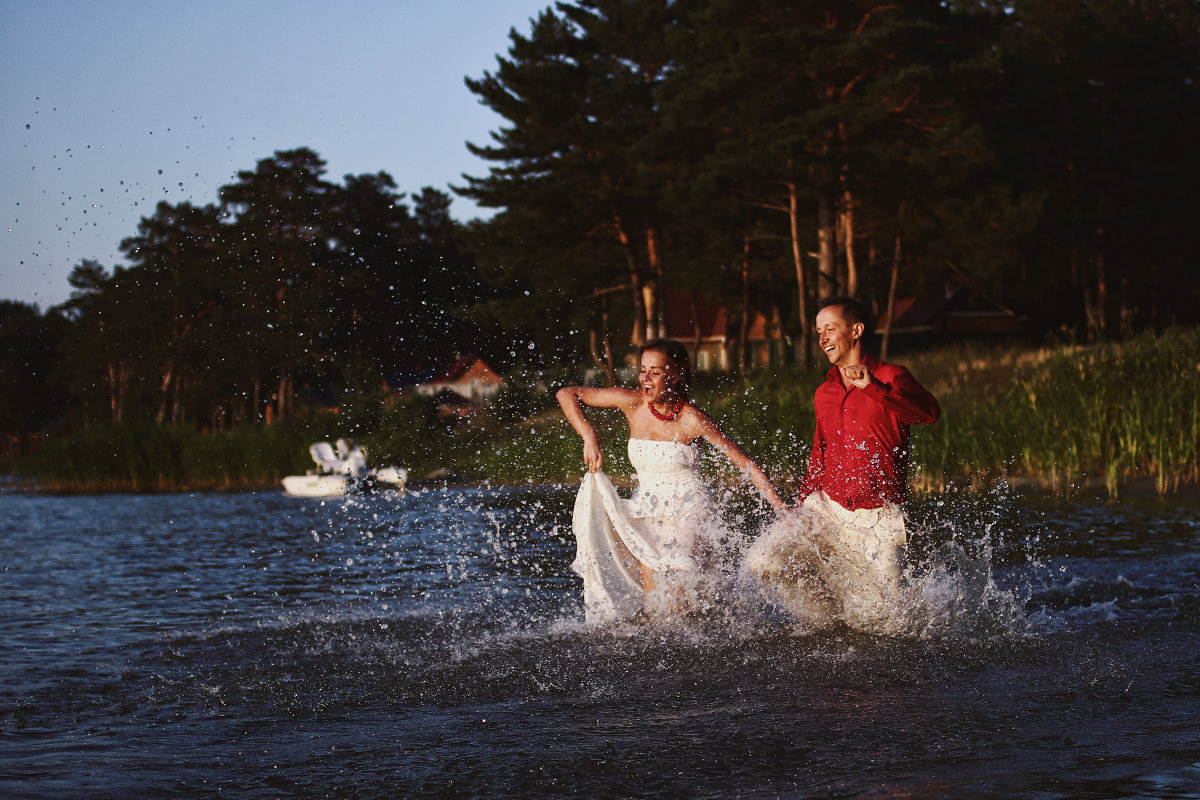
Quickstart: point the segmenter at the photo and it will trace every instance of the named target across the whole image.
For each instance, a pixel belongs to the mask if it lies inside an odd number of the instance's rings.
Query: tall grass
[[[935,427],[914,429],[914,456],[923,488],[940,488],[953,481],[980,482],[1000,476],[1017,476],[1058,492],[1089,486],[1102,487],[1113,498],[1132,482],[1149,483],[1162,495],[1200,480],[1200,328],[1169,330],[1158,336],[1147,334],[1118,344],[1019,351],[974,352],[950,349],[914,359],[914,372],[938,376],[931,385],[943,405],[943,418]]]
[[[1121,344],[1024,348],[961,344],[914,354],[901,360],[938,398],[944,413],[937,425],[913,427],[911,484],[919,491],[940,491],[952,485],[982,486],[998,479],[1017,479],[1059,492],[1096,485],[1115,497],[1132,482],[1144,483],[1165,494],[1200,481],[1200,327],[1144,335]],[[386,407],[375,398],[340,416],[317,416],[280,425],[238,428],[217,435],[150,423],[95,426],[43,444],[32,465],[43,488],[60,491],[217,489],[268,484],[312,466],[306,450],[313,441],[354,435],[366,446],[373,462],[406,466],[415,479],[443,469],[460,478],[510,483],[571,483],[584,472],[581,441],[555,408],[550,394],[522,405],[526,416],[503,412],[460,422],[438,421],[431,401],[418,399]],[[722,376],[701,376],[695,399],[785,490],[800,480],[810,450],[813,425],[813,392],[825,374],[821,371],[762,374],[740,385]],[[608,472],[620,481],[632,472],[626,454],[627,425],[618,410],[589,409],[588,415],[600,434]]]
[[[802,477],[805,462],[810,449],[814,425],[813,394],[817,385],[824,377],[824,373],[780,372],[761,375],[739,387],[734,384],[712,386],[697,393],[696,402],[749,454],[769,472],[773,480],[781,484],[797,483]]]
[[[899,358],[938,399],[944,412],[938,424],[912,427],[911,484],[919,492],[939,492],[952,485],[981,488],[999,479],[1013,480],[1062,493],[1095,486],[1115,498],[1131,483],[1148,484],[1162,495],[1200,482],[1200,328],[1170,330],[1160,335],[1146,334],[1126,342],[1084,348],[1068,345],[1038,348],[962,343]],[[823,369],[807,373],[784,371],[759,375],[740,385],[727,378],[705,376],[695,400],[785,488],[797,484],[806,465],[814,426],[813,392],[826,373]],[[550,413],[476,440],[461,455],[478,473],[500,481],[571,481],[583,470],[580,441],[560,415]],[[587,415],[600,428],[610,471],[618,475],[628,468],[623,454],[626,429],[619,413],[590,410]]]
[[[30,461],[42,489],[60,492],[202,490],[256,486],[276,482],[289,471],[303,471],[310,463],[307,452],[311,431],[303,424],[235,428],[228,432],[208,434],[186,427],[135,421],[118,424],[98,425],[76,431],[68,437],[48,439]]]

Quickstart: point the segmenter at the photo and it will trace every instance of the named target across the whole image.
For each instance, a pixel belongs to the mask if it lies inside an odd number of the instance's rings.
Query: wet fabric
[[[638,481],[630,499],[621,498],[603,471],[586,474],[577,496],[573,513],[573,527],[577,542],[577,554],[571,568],[583,578],[585,612],[589,624],[629,618],[642,610],[645,597],[641,584],[641,563],[663,578],[697,572],[703,561],[704,545],[710,535],[722,530],[719,514],[701,475],[698,449],[678,442],[631,439],[627,448]]]
[[[839,505],[821,491],[809,495],[798,510],[779,518],[748,550],[744,567],[768,590],[768,597],[803,623],[819,627],[839,619],[854,628],[886,633],[892,620],[902,609],[902,559],[907,537],[902,513],[898,505],[852,511]]]

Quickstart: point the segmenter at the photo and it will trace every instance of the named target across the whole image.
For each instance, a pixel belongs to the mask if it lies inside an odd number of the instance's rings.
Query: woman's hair
[[[685,346],[677,340],[666,338],[656,338],[647,341],[639,347],[637,355],[639,366],[643,355],[648,351],[653,351],[661,353],[667,358],[669,365],[672,369],[672,375],[677,378],[672,388],[675,394],[684,399],[690,399],[690,389],[693,375],[688,352]]]

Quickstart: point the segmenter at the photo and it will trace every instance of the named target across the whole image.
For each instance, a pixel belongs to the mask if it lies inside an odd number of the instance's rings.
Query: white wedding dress
[[[639,439],[629,439],[628,451],[638,482],[630,499],[621,498],[604,472],[589,472],[583,479],[574,507],[573,525],[578,551],[571,568],[583,578],[585,614],[589,625],[630,618],[643,608],[644,594],[641,581],[640,563],[660,575],[684,576],[697,570],[698,548],[710,536],[720,536],[724,529],[715,505],[702,478],[698,448],[676,442]]]

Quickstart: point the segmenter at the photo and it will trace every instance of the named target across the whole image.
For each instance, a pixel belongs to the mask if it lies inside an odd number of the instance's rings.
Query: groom
[[[901,505],[906,497],[909,425],[935,423],[941,414],[937,400],[902,366],[882,362],[863,349],[869,321],[867,309],[853,297],[830,297],[822,302],[815,320],[820,345],[832,366],[815,393],[816,429],[807,471],[799,492],[800,517],[787,520],[759,539],[748,554],[747,566],[759,580],[777,590],[780,602],[806,621],[822,623],[836,616],[854,627],[879,629],[897,608],[905,531]]]

